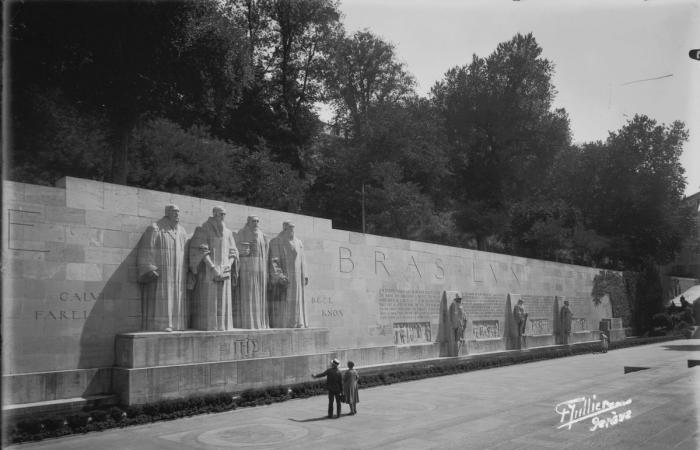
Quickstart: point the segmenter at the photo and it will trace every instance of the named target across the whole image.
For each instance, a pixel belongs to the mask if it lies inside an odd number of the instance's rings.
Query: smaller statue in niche
[[[560,313],[560,317],[562,337],[562,343],[568,346],[572,330],[572,312],[569,306],[569,301],[564,301],[564,304],[561,309]]]
[[[462,298],[459,294],[455,294],[453,301],[449,309],[449,315],[450,327],[453,337],[454,352],[451,352],[452,356],[458,356],[465,341],[465,333],[467,325],[467,316],[464,310],[461,302]]]
[[[517,327],[518,341],[518,345],[517,343],[519,349],[527,346],[525,333],[528,316],[524,309],[524,301],[521,299],[519,299],[516,305],[513,309],[513,314]]]

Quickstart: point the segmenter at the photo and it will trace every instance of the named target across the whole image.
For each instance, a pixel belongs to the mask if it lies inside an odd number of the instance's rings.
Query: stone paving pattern
[[[694,450],[698,448],[700,367],[688,368],[688,360],[700,359],[700,339],[667,342],[612,351],[606,354],[590,354],[433,378],[361,390],[357,416],[349,416],[347,406],[339,419],[325,419],[327,396],[322,396],[239,410],[19,445],[9,447],[16,449],[229,449],[233,448],[288,449],[328,448],[333,449],[669,449]],[[570,429],[558,429],[560,418],[554,408],[557,403],[587,395],[596,395],[598,400],[620,401],[630,399],[631,418],[610,428],[591,431],[591,419],[576,423]],[[624,374],[624,366],[650,367],[646,370]]]

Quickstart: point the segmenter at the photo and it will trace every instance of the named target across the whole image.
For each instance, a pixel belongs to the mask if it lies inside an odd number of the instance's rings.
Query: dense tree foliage
[[[475,55],[468,65],[452,68],[432,89],[433,100],[444,116],[447,138],[452,146],[451,164],[459,181],[454,187],[459,202],[456,206],[458,226],[465,232],[473,235],[481,249],[486,249],[487,237],[502,234],[507,227],[509,205],[540,194],[540,181],[545,179],[557,153],[570,144],[569,119],[563,110],[551,110],[555,91],[552,84],[553,64],[541,56],[542,50],[531,34],[523,35],[518,34],[512,40],[500,44],[492,54],[484,58]]]
[[[448,69],[427,98],[416,95],[414,78],[399,60],[394,46],[367,30],[346,35],[336,0],[205,0],[162,2],[14,2],[10,8],[10,78],[11,88],[9,176],[15,180],[48,185],[67,175],[111,181],[198,196],[329,217],[339,229],[362,230],[373,233],[512,253],[525,256],[611,268],[636,270],[653,276],[653,264],[666,263],[690,233],[692,213],[681,204],[685,183],[679,157],[688,133],[682,123],[660,124],[645,116],[636,116],[604,141],[572,146],[567,111],[554,108],[553,63],[545,58],[533,35],[516,35],[486,56],[475,55],[464,65]],[[321,122],[315,110],[321,101],[334,111],[329,125]],[[656,311],[651,298],[639,310]]]

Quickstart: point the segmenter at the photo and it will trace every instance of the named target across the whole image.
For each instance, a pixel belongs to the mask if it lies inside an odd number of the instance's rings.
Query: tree
[[[364,125],[368,123],[370,110],[373,106],[387,104],[396,104],[406,100],[414,94],[415,81],[401,63],[397,62],[394,47],[368,31],[358,31],[351,37],[341,36],[333,43],[333,58],[329,61],[326,77],[326,98],[335,110],[335,123],[342,135],[358,137],[362,136]]]
[[[682,202],[685,185],[684,172],[679,159],[688,134],[681,122],[675,122],[668,126],[660,124],[644,115],[636,115],[619,130],[611,133],[605,143],[598,142],[571,149],[566,155],[566,162],[558,162],[553,190],[564,200],[582,211],[587,225],[610,242],[605,251],[610,267],[641,270],[649,259],[661,265],[670,261],[692,229],[692,211]]]
[[[130,184],[152,189],[237,203],[241,203],[299,213],[309,183],[301,180],[288,164],[272,161],[268,150],[260,147],[254,151],[216,139],[200,126],[195,126],[185,130],[173,122],[163,119],[156,119],[142,124],[136,131],[131,144],[129,179]]]
[[[221,136],[251,147],[264,142],[275,159],[289,163],[296,170],[303,170],[303,154],[319,131],[321,124],[314,110],[315,103],[320,100],[325,60],[328,55],[332,38],[340,29],[340,15],[337,2],[330,0],[233,0],[227,4],[247,32],[250,45],[249,51],[254,64],[254,82],[244,94],[244,101],[233,112],[227,127],[228,136]]]
[[[448,140],[453,149],[450,163],[459,182],[455,186],[458,203],[458,222],[462,230],[474,234],[480,249],[485,249],[486,238],[495,231],[505,230],[505,224],[493,222],[504,220],[510,203],[539,193],[541,180],[545,179],[557,153],[569,145],[570,135],[567,113],[562,109],[551,111],[552,101],[556,92],[551,82],[553,64],[541,57],[542,51],[532,34],[524,35],[518,34],[509,41],[499,44],[495,52],[484,59],[474,55],[471,64],[450,69],[431,91],[432,100],[443,113]]]
[[[154,114],[186,115],[189,109],[191,123],[192,116],[207,115],[209,109],[221,109],[216,101],[227,101],[239,91],[244,69],[234,44],[238,39],[222,38],[221,30],[232,28],[219,25],[215,27],[220,33],[211,40],[214,18],[220,9],[214,0],[205,2],[13,2],[11,9],[11,82],[15,104],[32,101],[30,93],[43,90],[53,91],[81,115],[100,118],[111,151],[107,179],[120,183],[126,182],[129,141],[140,121]],[[20,127],[31,124],[14,121],[12,128],[14,135],[19,137],[14,148],[15,156],[24,153],[31,159],[39,150],[25,146],[21,137],[32,131]],[[193,55],[207,56],[200,60]]]

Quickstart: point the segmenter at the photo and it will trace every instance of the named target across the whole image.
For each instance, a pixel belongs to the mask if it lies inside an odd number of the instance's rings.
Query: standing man
[[[188,309],[186,303],[187,266],[185,260],[187,233],[179,223],[179,208],[173,204],[165,206],[165,216],[157,222],[151,224],[146,230],[139,243],[137,260],[139,277],[139,282],[142,286],[142,329],[146,331],[162,331],[185,330],[188,325]]]
[[[309,283],[305,271],[305,264],[303,244],[299,239],[295,238],[295,224],[289,221],[284,221],[282,230],[279,235],[271,240],[269,246],[269,259],[270,265],[269,269],[271,288],[271,296],[268,300],[270,311],[270,326],[274,328],[307,328],[307,323],[305,313],[304,287]]]
[[[527,346],[526,341],[525,332],[528,315],[524,310],[524,301],[521,299],[519,299],[516,305],[513,309],[513,313],[514,317],[518,330],[518,348],[520,349]]]
[[[338,368],[340,363],[338,359],[334,358],[331,362],[331,367],[322,373],[318,374],[312,374],[312,378],[320,378],[326,376],[327,380],[328,397],[329,401],[328,408],[328,418],[333,418],[333,401],[335,400],[337,407],[337,413],[336,418],[340,418],[341,408],[341,402],[340,398],[343,391],[342,376]]]
[[[267,292],[267,271],[268,241],[259,226],[260,219],[256,216],[248,216],[246,225],[237,233],[237,241],[241,247],[241,261],[239,283],[237,299],[237,320],[239,328],[252,329],[261,329],[269,327],[267,302],[266,296]]]
[[[562,330],[562,342],[565,346],[569,344],[570,337],[572,329],[572,312],[569,307],[569,301],[564,301],[564,304],[561,309],[560,314],[560,318]]]
[[[196,230],[190,242],[190,269],[196,277],[193,295],[193,308],[192,320],[194,328],[200,330],[233,330],[232,278],[235,279],[239,258],[235,240],[232,231],[225,226],[224,221],[226,211],[221,207],[213,207],[212,216]]]
[[[459,356],[460,350],[464,343],[465,339],[465,333],[467,322],[467,317],[464,311],[461,303],[462,299],[460,295],[457,292],[449,309],[450,330],[452,330],[453,342],[453,351],[449,353],[453,356]]]

